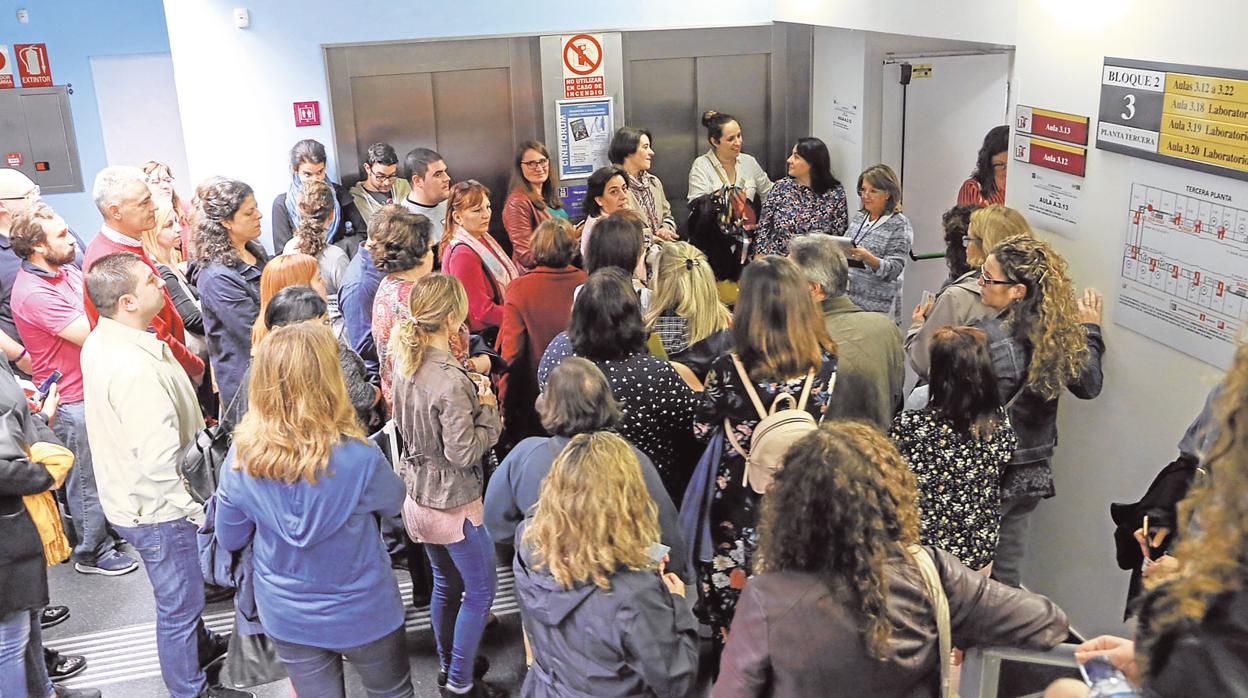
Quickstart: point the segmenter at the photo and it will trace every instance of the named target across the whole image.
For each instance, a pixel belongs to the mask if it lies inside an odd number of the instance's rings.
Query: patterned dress
[[[954,555],[971,569],[980,569],[992,562],[997,545],[1000,520],[1000,472],[1010,460],[1017,442],[1013,427],[1004,414],[994,430],[981,441],[955,430],[951,421],[929,409],[902,412],[895,418],[889,434],[917,478],[920,497],[921,543],[941,548]]]
[[[731,626],[736,603],[750,573],[751,561],[758,542],[757,524],[763,498],[743,483],[745,461],[735,449],[725,443],[711,497],[710,526],[714,555],[711,563],[703,566],[701,577],[704,599],[704,612],[712,628]],[[753,430],[760,420],[729,354],[724,354],[715,360],[707,377],[704,392],[694,418],[694,432],[701,439],[709,439],[716,429],[722,429],[726,417],[742,449],[748,453]],[[822,365],[816,374],[806,408],[817,419],[822,417],[831,398],[826,386],[836,369],[836,358],[825,352]],[[769,407],[777,395],[784,391],[799,400],[805,380],[804,376],[787,382],[753,383],[765,408]]]
[[[816,195],[811,188],[801,185],[792,177],[786,177],[776,182],[764,201],[762,213],[750,252],[751,256],[764,255],[787,255],[789,241],[795,237],[816,232],[843,236],[848,227],[848,215],[845,192],[839,183],[821,195]]]

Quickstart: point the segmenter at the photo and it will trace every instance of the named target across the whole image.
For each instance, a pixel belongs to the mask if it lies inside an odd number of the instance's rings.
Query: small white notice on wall
[[[1034,214],[1032,222],[1038,227],[1046,229],[1072,239],[1078,239],[1078,221],[1083,183],[1083,178],[1059,172],[1034,167],[1029,169],[1029,185],[1026,203],[1028,213]]]
[[[846,103],[839,100],[833,100],[833,117],[834,137],[851,142],[855,141],[854,131],[858,118],[858,105]]]

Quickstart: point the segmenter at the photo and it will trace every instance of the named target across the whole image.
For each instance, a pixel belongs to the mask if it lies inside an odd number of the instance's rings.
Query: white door
[[[883,80],[882,160],[903,176],[903,207],[915,230],[914,249],[915,254],[944,251],[942,213],[956,204],[957,191],[974,168],[976,156],[984,136],[992,127],[1007,123],[1009,71],[1012,57],[1007,54],[912,58],[911,65],[931,64],[930,77],[913,78],[907,90],[905,102],[904,174],[902,170],[902,87],[899,83],[901,65],[885,65]],[[903,327],[908,326],[910,310],[920,301],[924,289],[936,290],[948,276],[943,259],[913,261],[906,270],[903,294]]]
[[[185,201],[190,201],[194,186],[189,177],[184,140],[170,53],[156,53],[98,57],[91,57],[91,67],[108,165],[140,165],[148,160],[157,160],[170,166],[179,195]],[[94,173],[86,173],[88,188]]]

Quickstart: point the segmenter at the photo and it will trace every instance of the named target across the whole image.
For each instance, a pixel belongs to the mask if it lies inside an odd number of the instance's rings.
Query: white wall
[[[1159,469],[1176,455],[1176,444],[1219,372],[1211,367],[1112,322],[1130,182],[1135,175],[1173,168],[1094,149],[1089,149],[1080,240],[1048,237],[1064,253],[1079,284],[1095,286],[1106,293],[1106,380],[1104,393],[1093,402],[1064,398],[1059,419],[1060,446],[1055,459],[1058,497],[1041,505],[1033,525],[1030,556],[1023,574],[1031,585],[1054,596],[1088,632],[1116,629],[1120,621],[1127,576],[1114,565],[1108,505],[1114,501],[1135,502]],[[1097,118],[1100,75],[1104,55],[1234,68],[1246,64],[1242,29],[1248,22],[1248,7],[1236,0],[1213,0],[1201,7],[1201,16],[1218,20],[1201,23],[1199,35],[1176,31],[1171,4],[1157,0],[1113,0],[1102,3],[1078,3],[1073,0],[1025,0],[1019,4],[1016,63],[1017,101]],[[1022,188],[1007,187],[1007,204],[1022,208]]]
[[[330,149],[330,174],[337,176],[322,45],[472,36],[552,34],[574,30],[609,30],[751,25],[772,21],[771,2],[754,0],[719,0],[711,12],[703,3],[675,3],[657,0],[579,6],[548,0],[520,3],[491,0],[463,3],[397,3],[384,0],[360,0],[351,3],[307,2],[294,6],[278,0],[255,0],[249,4],[252,26],[248,29],[236,29],[231,15],[236,0],[164,0],[192,182],[215,174],[243,179],[254,187],[267,219],[263,222],[267,238],[269,205],[273,197],[287,189],[289,177],[285,154],[296,140],[315,137]],[[297,128],[293,125],[292,102],[318,100],[323,111],[321,126]]]
[[[869,116],[864,109],[865,91],[867,31],[819,27],[813,31],[813,52],[811,110],[811,135],[821,139],[829,146],[833,171],[839,180],[851,182],[864,169],[866,145],[864,138],[864,122]],[[837,102],[858,108],[856,121],[848,133],[833,126],[835,116],[834,107]],[[878,116],[878,110],[869,112],[871,118]]]
[[[860,0],[774,0],[774,20],[895,34],[1001,44],[1014,44],[1017,0],[874,0],[867,2]]]

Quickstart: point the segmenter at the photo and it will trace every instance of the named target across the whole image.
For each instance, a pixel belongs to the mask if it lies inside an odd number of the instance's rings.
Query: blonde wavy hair
[[[251,477],[293,484],[301,480],[315,484],[326,471],[332,449],[344,439],[365,440],[348,395],[340,363],[338,343],[328,326],[309,323],[297,323],[275,329],[261,342],[254,355],[248,390],[248,409],[232,434],[236,453],[235,469],[245,468]]]
[[[432,337],[440,333],[445,335],[463,323],[468,311],[468,302],[463,285],[456,277],[443,273],[431,273],[415,281],[411,289],[406,312],[401,312],[390,338],[388,347],[393,359],[393,369],[396,375],[411,377],[420,367],[424,357],[424,350]]]
[[[688,343],[692,345],[731,325],[731,312],[719,299],[715,278],[705,254],[687,242],[664,242],[657,265],[655,285],[648,310],[643,319],[647,329],[652,329],[659,317],[666,313],[672,312],[688,321],[689,329]]]
[[[157,239],[160,232],[171,220],[177,222],[179,218],[176,211],[169,205],[163,203],[157,207],[155,215],[155,224],[153,228],[143,231],[141,241],[143,249],[155,262],[170,266],[183,262],[177,243],[170,252],[161,247]]]
[[[1248,518],[1248,343],[1240,343],[1216,406],[1218,436],[1205,460],[1208,475],[1194,486],[1179,508],[1179,522],[1190,522],[1198,514],[1200,527],[1184,527],[1184,533],[1173,555],[1184,564],[1178,577],[1161,588],[1151,609],[1154,620],[1137,647],[1138,660],[1143,668],[1157,638],[1168,630],[1203,620],[1216,596],[1242,590],[1248,582],[1248,531],[1243,524]]]
[[[973,259],[968,251],[967,262],[973,267],[978,267],[984,264],[988,252],[1006,239],[1017,236],[1034,237],[1032,230],[1024,217],[1017,211],[1002,205],[995,204],[975,210],[971,213],[967,236],[978,238],[982,256]]]
[[[649,557],[649,547],[660,539],[657,509],[645,486],[639,462],[631,446],[620,436],[604,431],[574,436],[557,458],[542,483],[535,511],[521,541],[534,551],[537,568],[546,568],[561,586],[568,589],[578,582],[591,581],[601,589],[610,590],[610,576],[621,568],[632,570],[656,569],[657,563]]]
[[[754,573],[793,571],[811,573],[823,578],[832,592],[847,591],[846,609],[860,614],[863,642],[868,652],[877,659],[887,659],[892,626],[888,616],[888,585],[886,570],[888,561],[901,555],[917,566],[904,552],[906,546],[920,541],[917,483],[904,458],[889,439],[875,427],[864,422],[835,419],[797,441],[791,447],[764,500],[760,524],[760,544],[754,560]]]
[[[1067,262],[1043,240],[1016,235],[999,243],[989,253],[1001,266],[1006,280],[1026,286],[1026,296],[1010,305],[1006,323],[1014,336],[1024,340],[1032,347],[1026,387],[1045,400],[1056,399],[1069,381],[1079,376],[1089,359],[1086,328],[1080,322],[1075,288],[1067,273]]]

